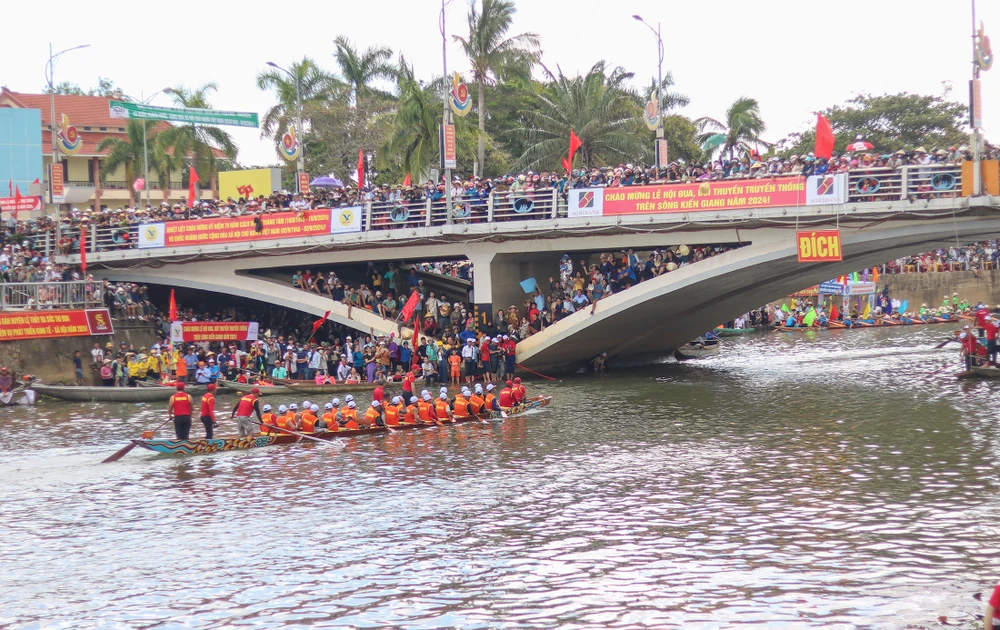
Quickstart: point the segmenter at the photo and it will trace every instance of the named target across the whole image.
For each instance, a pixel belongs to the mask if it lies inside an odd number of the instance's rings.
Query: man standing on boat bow
[[[178,382],[176,385],[177,392],[168,400],[168,414],[172,420],[175,428],[175,435],[178,440],[189,440],[191,425],[191,417],[193,409],[193,400],[191,396],[184,391],[186,385],[182,382]]]
[[[260,410],[258,397],[260,396],[260,392],[259,388],[253,387],[250,394],[244,395],[233,409],[232,416],[236,421],[238,428],[238,435],[241,437],[252,436],[257,432],[252,419],[253,415],[256,414],[257,422],[262,424],[262,418]]]

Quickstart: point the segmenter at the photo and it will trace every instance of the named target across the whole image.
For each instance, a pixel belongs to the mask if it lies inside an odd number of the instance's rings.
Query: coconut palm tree
[[[538,60],[539,36],[530,32],[514,35],[508,35],[516,9],[513,0],[481,0],[481,6],[478,10],[475,2],[471,4],[468,19],[469,34],[467,38],[456,35],[453,39],[460,43],[472,67],[472,77],[478,87],[478,121],[479,131],[478,154],[478,174],[482,175],[485,158],[485,128],[486,114],[484,100],[484,87],[513,76],[528,78],[533,64]]]
[[[371,84],[378,79],[394,79],[396,70],[389,62],[393,54],[390,48],[382,46],[369,47],[361,54],[346,36],[338,36],[334,41],[336,48],[334,56],[340,70],[341,80],[350,86],[355,107],[361,98],[371,95],[376,95],[383,98],[391,98],[390,93],[374,88]]]
[[[134,207],[137,203],[136,192],[133,187],[133,183],[144,165],[143,121],[130,119],[126,123],[126,130],[125,137],[107,136],[100,141],[97,146],[97,151],[109,151],[101,165],[101,178],[104,182],[108,176],[123,168],[125,173],[125,179],[130,195],[129,199],[130,205]],[[147,146],[150,147],[149,161],[151,165],[155,166],[152,148],[156,146],[156,140],[159,133],[155,124],[146,124],[146,136]]]
[[[527,124],[510,132],[523,140],[527,148],[516,161],[515,168],[558,168],[561,158],[566,158],[570,131],[574,131],[582,142],[578,155],[587,167],[625,161],[640,161],[651,156],[651,148],[645,140],[647,132],[642,122],[638,95],[627,85],[634,75],[619,67],[608,73],[605,62],[601,61],[594,65],[585,76],[567,77],[561,73],[537,98],[537,109],[523,113]]]
[[[662,115],[666,115],[670,110],[686,106],[691,102],[688,96],[675,92],[669,90],[674,84],[672,73],[668,71],[664,76],[660,87],[660,91],[663,95],[662,103],[663,103]],[[644,107],[646,102],[652,99],[657,92],[656,78],[654,77],[648,86],[643,89],[643,101],[640,105]]]
[[[190,157],[201,179],[206,182],[211,181],[217,173],[217,152],[231,159],[235,159],[237,147],[229,134],[218,127],[200,124],[175,125],[161,132],[158,138],[158,143],[164,152],[171,150],[174,156]],[[183,86],[179,86],[168,91],[176,104],[185,108],[211,109],[208,99],[208,92],[217,90],[217,86],[213,81],[193,90]]]
[[[748,153],[759,144],[770,146],[770,144],[760,139],[760,135],[766,130],[766,125],[761,117],[758,100],[747,97],[739,97],[727,110],[724,122],[710,117],[701,117],[694,121],[699,131],[698,142],[710,157],[718,153],[727,154],[731,158]]]
[[[314,61],[304,56],[301,61],[295,61],[288,68],[295,80],[279,68],[271,68],[258,74],[255,81],[259,90],[274,90],[278,102],[267,110],[262,120],[261,131],[261,138],[271,136],[278,142],[290,122],[294,122],[298,113],[298,108],[296,83],[298,83],[298,95],[302,106],[304,119],[309,111],[309,104],[323,102],[329,97],[332,77],[318,67]],[[298,130],[298,134],[303,134],[305,130]]]

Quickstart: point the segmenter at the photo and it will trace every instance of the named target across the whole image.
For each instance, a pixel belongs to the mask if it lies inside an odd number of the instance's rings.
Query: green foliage
[[[277,103],[268,109],[261,122],[261,138],[270,136],[279,141],[290,123],[294,123],[298,112],[297,94],[303,108],[303,126],[309,124],[305,114],[311,103],[321,103],[327,100],[330,96],[334,78],[321,70],[312,59],[303,56],[302,60],[293,62],[289,68],[294,78],[277,68],[270,68],[259,73],[256,78],[257,89],[274,91],[277,97]],[[298,134],[303,134],[305,130],[299,129]]]
[[[143,153],[144,148],[143,137],[143,121],[128,119],[125,125],[126,132],[124,138],[117,136],[106,136],[97,145],[97,151],[109,151],[106,157],[101,164],[101,181],[106,181],[107,176],[124,167],[125,179],[130,195],[130,205],[134,206],[136,201],[136,193],[132,186],[138,173],[143,171],[144,164]],[[159,132],[156,125],[147,123],[145,127],[146,131],[146,146],[149,151],[149,162],[152,167],[156,166],[153,149],[156,145]],[[169,169],[165,175],[169,178]]]
[[[361,99],[372,96],[388,99],[391,95],[374,87],[373,82],[379,79],[394,79],[395,69],[390,62],[393,53],[390,48],[383,46],[370,47],[363,52],[359,52],[346,36],[338,36],[334,41],[336,49],[334,56],[340,71],[340,80],[350,87],[353,105],[357,106]]]
[[[891,153],[897,150],[911,150],[921,146],[930,149],[970,143],[965,127],[968,123],[968,106],[937,96],[903,93],[877,96],[862,94],[850,99],[842,106],[836,105],[821,112],[831,123],[835,136],[835,151],[839,153],[859,135],[874,145],[874,151],[881,153]],[[815,147],[815,122],[809,129],[789,135],[778,144],[783,154],[799,154],[813,151]]]
[[[608,72],[604,61],[594,65],[585,76],[567,77],[561,74],[536,97],[536,108],[522,113],[526,125],[511,130],[511,135],[525,143],[525,149],[515,162],[514,169],[561,169],[561,159],[567,155],[569,133],[572,129],[582,141],[578,154],[580,162],[587,167],[628,162],[641,162],[651,157],[652,146],[645,141],[647,130],[640,119],[641,113],[638,95],[626,84],[634,75],[619,67]]]
[[[373,97],[365,98],[356,106],[351,106],[352,88],[342,84],[331,87],[328,101],[308,103],[304,115],[310,122],[305,138],[305,165],[308,172],[317,176],[332,173],[346,183],[352,178],[356,170],[359,149],[364,149],[368,153],[383,146],[391,128],[393,107],[392,101]]]
[[[681,158],[686,162],[700,162],[702,157],[702,151],[696,139],[696,126],[689,118],[678,114],[664,116],[664,136],[668,142],[669,160],[674,161]],[[653,143],[655,135],[651,133],[649,143]]]
[[[160,133],[157,139],[159,155],[165,155],[169,153],[176,157],[191,156],[200,179],[206,187],[218,172],[218,152],[232,160],[236,157],[237,147],[228,133],[218,127],[200,124],[196,125],[173,125]],[[169,92],[176,105],[189,108],[212,109],[208,99],[208,92],[217,90],[216,83],[207,83],[196,89],[189,89],[183,86],[172,88]]]
[[[42,92],[47,95],[54,93],[58,95],[70,95],[79,96],[88,95],[85,91],[81,89],[79,85],[75,83],[67,81],[62,81],[56,85],[54,89],[47,86]]]
[[[102,77],[98,77],[98,87],[85,91],[77,84],[69,81],[63,81],[56,85],[54,89],[47,87],[43,89],[43,94],[49,94],[83,96],[99,96],[113,98],[122,98],[122,90],[116,86],[113,80]]]
[[[707,151],[707,157],[711,158],[717,153],[727,155],[731,158],[738,157],[748,153],[758,145],[771,146],[759,137],[767,128],[760,115],[759,105],[756,99],[741,96],[728,108],[724,122],[710,117],[702,117],[694,120],[699,132],[697,139]],[[717,143],[715,135],[725,136]]]

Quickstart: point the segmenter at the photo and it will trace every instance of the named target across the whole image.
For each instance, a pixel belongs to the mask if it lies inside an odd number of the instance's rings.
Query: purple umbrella
[[[315,179],[310,183],[310,187],[335,189],[336,188],[343,188],[343,183],[338,179],[332,176],[322,176]]]

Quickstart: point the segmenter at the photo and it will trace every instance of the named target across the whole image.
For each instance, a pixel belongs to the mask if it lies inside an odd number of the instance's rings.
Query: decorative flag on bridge
[[[169,302],[169,311],[168,317],[170,322],[177,321],[177,306],[175,296],[175,290],[172,287]]]
[[[194,207],[194,203],[196,199],[196,186],[200,181],[200,179],[193,165],[190,167],[189,184],[188,207]]]
[[[328,310],[321,319],[315,320],[312,326],[312,332],[314,336],[316,333],[328,318],[331,312],[332,311]]]
[[[357,175],[358,187],[359,191],[364,188],[364,183],[365,178],[364,171],[365,161],[363,149],[359,149],[359,153],[357,165]]]
[[[815,149],[815,153],[817,157],[822,157],[828,160],[831,158],[834,145],[835,139],[830,121],[821,114],[817,114],[816,140]]]
[[[418,292],[415,289],[411,294],[402,308],[401,315],[403,321],[408,321],[413,315],[420,297]]]
[[[573,159],[575,154],[582,144],[582,142],[572,129],[570,130],[569,145],[568,160],[562,160],[563,167],[568,171],[572,170]]]

